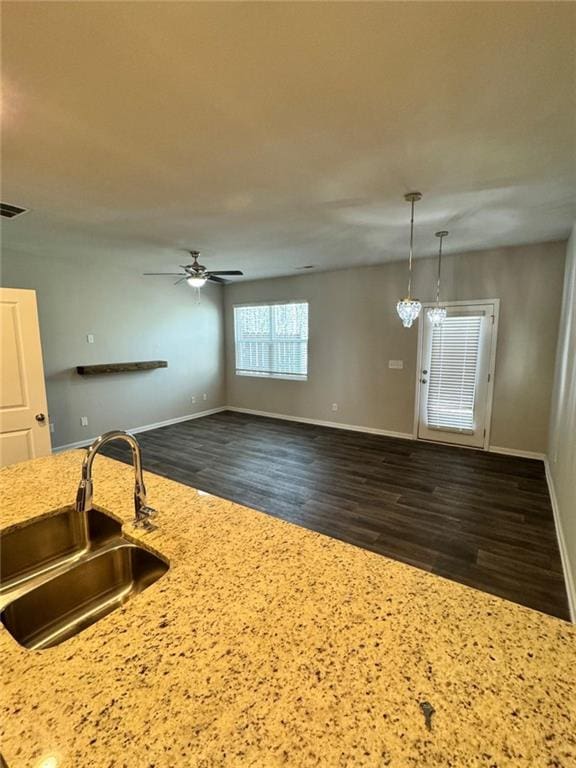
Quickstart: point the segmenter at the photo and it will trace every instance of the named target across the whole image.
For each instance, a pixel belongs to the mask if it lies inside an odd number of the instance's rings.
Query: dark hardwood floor
[[[270,419],[228,411],[137,435],[143,449],[145,469],[356,545],[561,618],[569,617],[564,581],[543,464],[537,461],[451,447]],[[118,443],[104,447],[103,454],[128,461],[129,449]]]

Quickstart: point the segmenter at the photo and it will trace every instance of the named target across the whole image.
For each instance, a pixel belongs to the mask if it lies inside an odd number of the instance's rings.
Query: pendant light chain
[[[411,210],[410,233],[409,260],[409,267],[408,290],[407,295],[408,299],[411,299],[412,271],[413,246],[414,226],[414,217],[415,197],[416,196],[412,195],[411,200]]]
[[[443,240],[450,232],[443,230],[435,233],[435,236],[439,238],[438,266],[436,296],[436,305],[427,311],[427,316],[434,327],[440,327],[446,318],[447,314],[446,308],[440,305],[441,275],[441,264],[442,258]]]
[[[440,240],[439,247],[438,267],[437,284],[436,303],[438,307],[440,303],[441,269],[442,251],[443,243],[443,238],[449,233],[446,231],[443,231],[436,233]]]
[[[421,308],[421,303],[416,299],[412,299],[412,267],[414,243],[414,218],[415,202],[421,199],[422,195],[418,192],[410,192],[404,196],[404,200],[411,203],[410,232],[409,261],[408,292],[407,297],[399,301],[396,306],[397,312],[405,328],[410,328],[415,320],[419,316]]]

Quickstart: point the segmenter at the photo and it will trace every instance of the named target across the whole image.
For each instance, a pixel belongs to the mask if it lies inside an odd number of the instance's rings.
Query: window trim
[[[234,346],[234,361],[235,375],[244,378],[252,378],[262,380],[278,380],[302,382],[307,382],[309,378],[309,356],[310,340],[308,334],[306,353],[307,372],[305,376],[291,373],[273,373],[253,371],[245,371],[237,369],[236,364],[236,345],[237,341],[236,337],[235,310],[245,307],[257,307],[262,306],[267,307],[275,305],[306,304],[308,308],[308,331],[309,333],[310,303],[308,299],[300,298],[301,299],[277,300],[264,300],[249,302],[234,303],[232,307]]]
[[[278,300],[265,300],[250,302],[233,303],[233,309],[245,307],[264,306],[280,305],[299,304],[310,304],[309,300],[304,298],[298,298],[300,299]]]
[[[308,381],[308,374],[300,376],[293,374],[269,373],[265,372],[259,373],[255,371],[247,372],[235,371],[235,375],[245,378],[253,378],[261,380],[266,380],[271,379],[304,382]]]

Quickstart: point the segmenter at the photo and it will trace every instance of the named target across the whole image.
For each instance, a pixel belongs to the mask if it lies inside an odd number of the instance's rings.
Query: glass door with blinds
[[[418,438],[428,440],[477,447],[487,447],[487,431],[489,422],[493,373],[492,369],[495,349],[497,306],[493,303],[447,305],[447,316],[441,325],[435,327],[427,317],[425,308],[422,316],[423,329],[421,340],[421,364],[419,374],[419,395]]]

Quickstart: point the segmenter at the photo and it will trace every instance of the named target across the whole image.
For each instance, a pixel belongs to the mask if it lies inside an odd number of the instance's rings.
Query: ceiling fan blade
[[[214,276],[214,274],[210,272],[207,276],[208,281],[221,284],[227,284],[227,281],[222,279],[222,278]]]
[[[243,272],[238,270],[216,271],[209,270],[207,274],[214,275],[226,275],[230,276],[235,275],[243,275]]]
[[[183,274],[181,273],[141,273],[145,276],[180,276]]]

